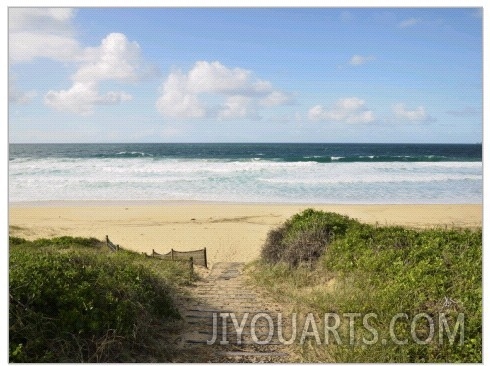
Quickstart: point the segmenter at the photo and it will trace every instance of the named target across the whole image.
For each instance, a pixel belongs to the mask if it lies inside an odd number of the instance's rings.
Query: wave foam
[[[325,164],[314,161],[277,161],[254,158],[239,160],[201,159],[150,159],[138,155],[139,151],[121,152],[135,155],[133,159],[105,158],[74,158],[14,159],[9,163],[9,200],[14,201],[34,201],[46,199],[54,200],[75,199],[179,199],[276,202],[328,202],[352,200],[361,202],[396,201],[412,202],[418,200],[458,202],[462,200],[471,202],[482,201],[482,162],[360,162]]]

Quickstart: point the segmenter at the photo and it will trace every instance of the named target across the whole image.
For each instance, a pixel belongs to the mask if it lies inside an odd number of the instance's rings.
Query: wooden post
[[[119,245],[116,245],[116,251],[119,251],[120,248]]]
[[[107,245],[109,243],[109,239],[107,234],[106,236],[106,241]]]
[[[156,256],[155,255],[155,252],[153,248],[152,250],[152,257]]]
[[[189,260],[190,277],[191,281],[192,280],[193,274],[193,257],[190,257]]]
[[[174,251],[175,250],[171,249],[171,259],[173,262],[174,258]]]
[[[204,247],[204,265],[206,269],[207,267],[207,256],[206,247]]]

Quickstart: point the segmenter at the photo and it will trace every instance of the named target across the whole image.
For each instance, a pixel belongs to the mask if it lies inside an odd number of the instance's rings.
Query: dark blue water
[[[476,144],[266,144],[244,143],[227,144],[223,143],[195,144],[190,143],[162,144],[148,143],[150,144],[11,144],[9,156],[10,160],[18,158],[136,158],[142,157],[155,158],[198,159],[221,159],[230,160],[259,159],[290,162],[301,162],[310,161],[322,163],[337,162],[397,162],[482,161],[482,144]]]

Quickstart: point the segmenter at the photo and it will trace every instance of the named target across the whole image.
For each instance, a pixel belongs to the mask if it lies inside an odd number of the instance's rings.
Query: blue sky
[[[402,142],[473,143],[482,141],[483,77],[482,10],[477,8],[152,8],[9,8],[9,142]]]

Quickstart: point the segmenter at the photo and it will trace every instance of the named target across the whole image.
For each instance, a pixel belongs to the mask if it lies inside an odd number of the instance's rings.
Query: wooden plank
[[[221,341],[223,334],[222,329],[218,330],[220,331],[214,332],[203,330],[197,330],[198,334],[200,334],[210,336],[216,334]],[[235,339],[239,335],[235,332],[231,333],[228,330],[225,334],[226,337],[231,339]],[[260,337],[268,336],[270,332],[264,332],[254,331],[255,336]],[[251,331],[247,331],[243,330],[241,334],[242,338],[244,337],[248,337],[252,336],[252,332]],[[272,339],[277,340],[278,338],[274,333]]]
[[[192,339],[186,339],[185,342],[189,344],[205,344],[207,345],[208,340]],[[247,346],[256,345],[254,346],[260,345],[253,341],[242,341],[239,345],[243,346]],[[262,346],[275,345],[281,345],[281,343],[272,341],[265,344]],[[238,345],[238,343],[239,342],[234,342],[230,340],[229,341],[229,345]],[[216,344],[219,344],[219,340],[216,340]]]
[[[237,294],[233,296],[222,296],[219,294],[200,294],[199,297],[207,300],[208,299],[215,299],[227,301],[231,299],[247,299],[256,300],[256,296],[254,295],[242,294],[243,295]],[[191,296],[185,296],[184,299],[187,299],[191,300],[194,298]]]
[[[277,315],[277,311],[257,309],[253,307],[245,307],[237,309],[231,310],[226,310],[226,308],[222,309],[210,308],[194,307],[192,307],[184,310],[185,313],[192,313],[196,312],[209,313],[209,312],[214,313],[234,313],[237,317],[238,315],[242,316],[245,313],[249,313],[251,318],[254,314],[262,313],[266,313],[271,316]]]
[[[190,318],[186,320],[187,324],[192,325],[197,325],[203,328],[207,329],[212,328],[215,324],[213,321],[208,318]],[[257,334],[263,330],[266,330],[268,333],[271,325],[267,322],[260,323],[258,322],[253,326],[247,323],[243,325],[243,329],[257,329]],[[235,325],[230,321],[226,323],[226,328],[233,332],[236,330]],[[215,325],[219,328],[223,328],[223,323],[219,322],[219,323]]]
[[[222,314],[232,313],[237,319],[242,319],[247,313],[247,321],[251,321],[257,314],[267,314],[268,317],[273,320],[273,321],[277,319],[277,313],[261,312],[242,312],[234,311],[230,312],[226,311],[212,312],[190,311],[184,311],[184,316],[189,317],[208,318],[212,319],[214,316],[222,322],[223,317]],[[262,321],[262,319],[266,320],[266,317],[262,316],[256,318],[258,322],[259,320]],[[231,320],[231,316],[225,316],[224,318]]]
[[[256,352],[248,351],[250,352],[244,351],[228,351],[224,352],[219,353],[224,356],[235,357],[286,357],[289,355],[283,352]]]

